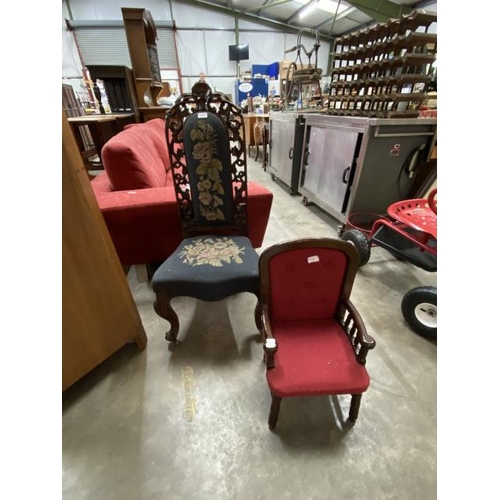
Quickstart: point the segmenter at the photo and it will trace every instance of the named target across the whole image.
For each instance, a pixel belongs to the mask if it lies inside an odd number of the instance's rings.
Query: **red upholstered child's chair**
[[[276,426],[281,399],[286,397],[352,394],[349,418],[353,423],[357,418],[362,393],[367,390],[370,380],[365,364],[368,351],[375,347],[375,342],[367,333],[361,317],[349,299],[358,267],[358,256],[354,246],[346,241],[332,239],[303,239],[271,246],[261,254],[259,261],[262,336],[267,366],[266,376],[272,397],[269,426],[272,430]]]

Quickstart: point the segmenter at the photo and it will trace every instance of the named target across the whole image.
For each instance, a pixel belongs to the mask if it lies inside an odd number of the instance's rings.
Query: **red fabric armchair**
[[[105,171],[90,182],[103,215],[120,260],[123,265],[144,264],[166,260],[182,241],[181,224],[175,197],[165,135],[165,122],[161,118],[126,126],[124,130],[109,140],[102,149],[102,160]],[[254,247],[258,248],[262,245],[271,209],[273,196],[271,192],[256,182],[248,182],[248,212],[249,236]]]
[[[262,334],[267,368],[266,375],[272,398],[269,425],[271,429],[275,428],[282,397],[352,394],[349,419],[354,422],[357,418],[362,394],[369,386],[370,380],[365,364],[368,351],[375,347],[375,342],[367,333],[361,317],[349,299],[358,265],[358,257],[354,246],[348,242],[332,239],[303,239],[276,245],[265,250],[260,257],[259,262]]]

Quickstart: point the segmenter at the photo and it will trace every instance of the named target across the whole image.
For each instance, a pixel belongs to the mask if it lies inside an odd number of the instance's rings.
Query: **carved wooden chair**
[[[243,119],[240,108],[235,105],[224,94],[211,92],[210,87],[203,83],[196,83],[192,89],[192,94],[183,94],[166,114],[166,137],[184,239],[173,254],[155,271],[151,281],[156,297],[154,307],[157,314],[168,321],[171,327],[164,337],[169,341],[176,341],[179,329],[179,319],[171,305],[173,297],[186,296],[205,301],[217,301],[242,292],[249,292],[259,296],[258,255],[252,245],[247,233],[247,174]],[[255,321],[260,329],[259,301],[255,309]]]
[[[346,241],[332,239],[301,239],[272,246],[263,252],[259,259],[262,337],[264,342],[264,356],[267,366],[266,375],[272,398],[271,408],[268,422],[270,429],[274,429],[277,423],[281,399],[289,397],[351,394],[349,420],[356,422],[363,392],[367,390],[370,380],[365,364],[368,351],[375,347],[375,342],[367,333],[361,317],[349,299],[358,267],[358,256],[354,246]]]

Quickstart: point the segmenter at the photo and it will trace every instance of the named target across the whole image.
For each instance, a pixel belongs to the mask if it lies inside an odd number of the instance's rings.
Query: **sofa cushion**
[[[158,118],[144,123],[129,125],[121,132],[110,139],[104,146],[102,150],[102,162],[108,176],[111,187],[113,191],[162,187],[167,184],[167,177],[170,166],[165,136],[165,129],[164,120]]]

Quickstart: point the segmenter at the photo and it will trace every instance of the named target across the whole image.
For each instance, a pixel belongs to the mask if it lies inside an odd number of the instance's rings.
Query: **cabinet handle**
[[[289,159],[293,159],[293,148],[294,147],[290,148],[289,153]]]
[[[349,165],[344,171],[342,175],[342,179],[343,183],[347,184],[348,180],[348,174],[351,168]]]
[[[306,150],[304,154],[304,166],[307,166],[308,162],[309,154],[309,150]]]

